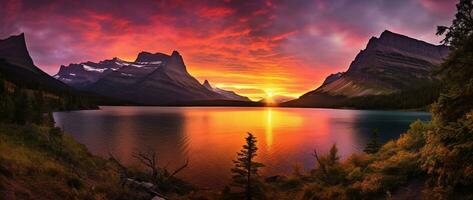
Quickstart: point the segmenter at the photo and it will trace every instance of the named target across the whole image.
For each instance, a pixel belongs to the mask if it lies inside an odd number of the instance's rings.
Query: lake
[[[375,111],[328,109],[296,108],[243,107],[101,107],[101,110],[91,110],[53,113],[58,126],[61,127],[78,141],[86,146],[92,153],[107,158],[110,151],[124,163],[131,166],[140,166],[132,156],[134,152],[157,151],[160,166],[167,166],[171,170],[189,160],[189,167],[182,171],[178,176],[200,187],[221,187],[230,181],[232,161],[244,143],[248,131],[257,136],[258,154],[256,160],[265,164],[262,174],[267,176],[291,172],[291,166],[296,163],[301,165],[306,171],[316,165],[312,153],[315,148],[321,153],[327,152],[333,143],[337,145],[340,155],[345,158],[352,153],[362,151],[373,130],[378,129],[380,140],[384,142],[398,138],[400,134],[407,130],[410,123],[417,119],[430,121],[430,114],[425,112]]]

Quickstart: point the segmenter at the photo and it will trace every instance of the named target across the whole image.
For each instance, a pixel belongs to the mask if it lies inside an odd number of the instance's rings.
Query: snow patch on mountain
[[[60,78],[61,81],[71,82],[72,80],[73,79],[65,78]]]
[[[162,61],[153,61],[151,62],[136,62],[136,63],[144,65],[155,65],[162,64]]]
[[[134,75],[127,73],[121,73],[121,75],[131,77]]]
[[[226,100],[251,101],[246,97],[241,96],[233,92],[217,88],[211,89],[206,88],[200,82],[187,72],[182,56],[175,50],[170,56],[162,53],[155,53],[141,52],[134,62],[126,61],[116,58],[101,61],[97,63],[91,62],[85,62],[77,64],[70,64],[67,66],[61,66],[59,72],[54,77],[75,88],[117,98],[145,104],[156,104],[156,105],[173,102],[178,102],[208,100]]]
[[[102,73],[106,70],[108,69],[102,69],[96,68],[83,64],[82,65],[83,69],[87,71],[92,71]]]

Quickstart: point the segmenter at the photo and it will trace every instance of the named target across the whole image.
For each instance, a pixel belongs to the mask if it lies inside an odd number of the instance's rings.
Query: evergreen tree
[[[55,128],[53,127],[55,127],[55,123],[54,118],[52,112],[48,112],[44,119],[43,124],[49,127]]]
[[[13,115],[13,122],[19,124],[24,124],[29,121],[28,119],[30,115],[30,106],[29,102],[28,97],[25,92],[21,89],[20,88],[16,88],[13,94],[13,101],[14,105],[13,110],[14,110]]]
[[[473,5],[472,0],[461,0],[457,7],[458,11],[451,26],[449,27],[440,26],[437,34],[441,34],[445,33],[446,36],[444,40],[445,44],[450,45],[453,51],[445,62],[441,66],[439,73],[442,80],[442,91],[434,110],[436,119],[443,124],[447,124],[462,117],[473,108],[472,99],[473,101],[473,67],[472,48],[471,44],[473,39]]]
[[[41,91],[35,91],[33,96],[30,101],[31,105],[31,121],[37,124],[42,124],[42,123],[44,119],[43,115],[45,111],[44,108],[44,102],[43,95]]]
[[[376,128],[372,133],[372,134],[364,150],[365,153],[369,154],[373,154],[379,151],[379,150],[381,146],[382,145],[378,142],[378,138],[379,132]]]
[[[55,155],[60,155],[62,151],[63,139],[63,133],[61,129],[57,127],[53,127],[49,129],[49,131],[48,138],[51,145],[50,144],[50,148],[57,154]]]
[[[233,174],[232,179],[233,183],[232,185],[240,188],[244,190],[244,192],[240,194],[247,200],[256,199],[262,199],[264,195],[262,188],[261,182],[259,180],[260,177],[258,173],[258,169],[265,166],[264,165],[253,160],[257,155],[256,138],[250,133],[248,133],[248,137],[246,139],[246,143],[241,150],[237,154],[237,159],[233,161],[235,166],[231,170]]]
[[[316,150],[314,150],[314,156],[318,165],[311,173],[315,177],[322,181],[326,184],[331,185],[335,185],[339,184],[344,181],[346,174],[340,164],[340,157],[338,154],[338,149],[336,145],[337,144],[333,144],[328,154],[319,156]]]
[[[473,5],[472,0],[461,0],[457,5],[457,12],[451,26],[450,27],[442,26],[438,26],[437,31],[437,35],[445,35],[445,38],[443,40],[444,43],[453,47],[456,48],[464,45],[464,41],[468,40],[472,36],[473,32],[473,13],[472,15]]]
[[[336,144],[333,144],[329,152],[328,163],[329,166],[333,166],[339,162],[340,158],[338,154],[338,147],[337,149]]]
[[[3,97],[4,93],[6,93],[5,82],[2,74],[0,74],[0,95],[2,95]]]
[[[11,122],[13,118],[14,110],[14,104],[12,100],[11,95],[7,93],[6,93],[0,97],[0,121],[7,122]]]
[[[8,95],[6,91],[5,86],[4,80],[2,75],[0,73],[0,122],[9,120],[8,119],[9,111],[7,107],[7,101]]]
[[[435,127],[434,131],[427,133],[427,137],[426,145],[422,151],[422,166],[430,176],[435,198],[454,199],[460,197],[463,199],[473,199],[473,175],[472,171],[473,167],[473,136],[473,30],[473,4],[472,0],[461,0],[457,5],[457,13],[451,27],[439,27],[438,34],[445,34],[444,42],[451,47],[452,51],[448,57],[441,66],[439,73],[442,83],[441,93],[439,98],[433,107],[432,113]],[[458,195],[457,197],[451,195]]]

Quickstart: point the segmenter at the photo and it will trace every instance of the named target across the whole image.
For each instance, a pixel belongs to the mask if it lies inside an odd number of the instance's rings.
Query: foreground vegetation
[[[150,199],[154,197],[177,199],[363,199],[473,199],[473,117],[473,4],[471,0],[461,0],[457,6],[458,12],[451,27],[439,27],[439,34],[446,34],[445,43],[451,46],[452,52],[442,66],[438,73],[442,81],[439,98],[432,106],[432,122],[414,122],[408,131],[398,139],[379,146],[374,135],[364,153],[354,154],[345,160],[341,161],[335,144],[327,155],[320,155],[315,149],[313,154],[317,164],[310,171],[301,171],[300,166],[294,165],[293,174],[262,178],[257,171],[265,165],[257,162],[256,138],[249,134],[245,144],[234,162],[232,182],[222,191],[204,191],[195,189],[174,175],[185,168],[188,163],[177,169],[171,170],[158,166],[155,153],[136,153],[135,156],[148,170],[137,170],[124,167],[113,155],[107,160],[93,156],[81,145],[55,127],[48,110],[29,110],[37,108],[35,103],[43,97],[33,98],[35,91],[24,90],[2,80],[0,105],[2,109],[0,121],[0,197],[7,199]]]
[[[96,199],[97,197],[112,198],[118,194],[114,183],[118,178],[113,169],[110,163],[89,154],[84,146],[77,143],[70,137],[61,133],[58,129],[35,125],[22,126],[9,124],[2,124],[0,127],[0,195],[6,199]]]
[[[26,125],[8,124],[0,124],[0,195],[1,199],[124,199],[150,199],[156,196],[179,196],[192,190],[192,186],[172,176],[179,171],[170,172],[158,166],[154,166],[154,171],[126,168],[112,157],[107,160],[91,155],[84,146],[74,141],[72,137],[65,134],[58,128],[45,124],[30,124]],[[146,155],[142,155],[147,159]]]
[[[307,172],[300,172],[300,167],[295,166],[293,175],[268,178],[263,186],[264,196],[256,199],[473,199],[473,133],[473,0],[461,0],[457,5],[458,11],[451,26],[447,27],[439,26],[437,35],[445,34],[444,42],[451,47],[452,51],[438,72],[442,82],[439,97],[432,107],[432,114],[433,118],[431,122],[414,122],[408,131],[395,141],[391,141],[378,148],[375,142],[370,142],[364,153],[354,154],[344,161],[340,161],[335,144],[328,154],[321,156],[314,150],[314,158],[318,163],[313,169]]]

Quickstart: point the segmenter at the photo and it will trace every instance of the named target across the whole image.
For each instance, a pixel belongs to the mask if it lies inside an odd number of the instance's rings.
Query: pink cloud
[[[162,52],[169,53],[173,50],[179,50],[184,57],[190,71],[200,79],[208,79],[215,84],[223,84],[228,87],[235,86],[244,93],[252,90],[252,95],[265,95],[253,93],[269,87],[278,88],[279,95],[288,95],[301,94],[319,85],[328,74],[345,70],[358,51],[363,48],[370,37],[379,35],[384,29],[390,29],[432,42],[436,41],[434,30],[436,25],[449,23],[454,13],[454,1],[412,0],[375,2],[370,1],[331,1],[325,0],[273,1],[265,0],[243,1],[220,1],[202,0],[197,4],[192,1],[160,1],[136,0],[131,4],[126,1],[98,1],[74,2],[53,1],[41,2],[31,1],[27,4],[20,0],[6,0],[0,10],[0,37],[25,31],[30,52],[36,64],[51,74],[56,73],[60,65],[88,61],[97,61],[117,56],[132,61],[140,51]]]

